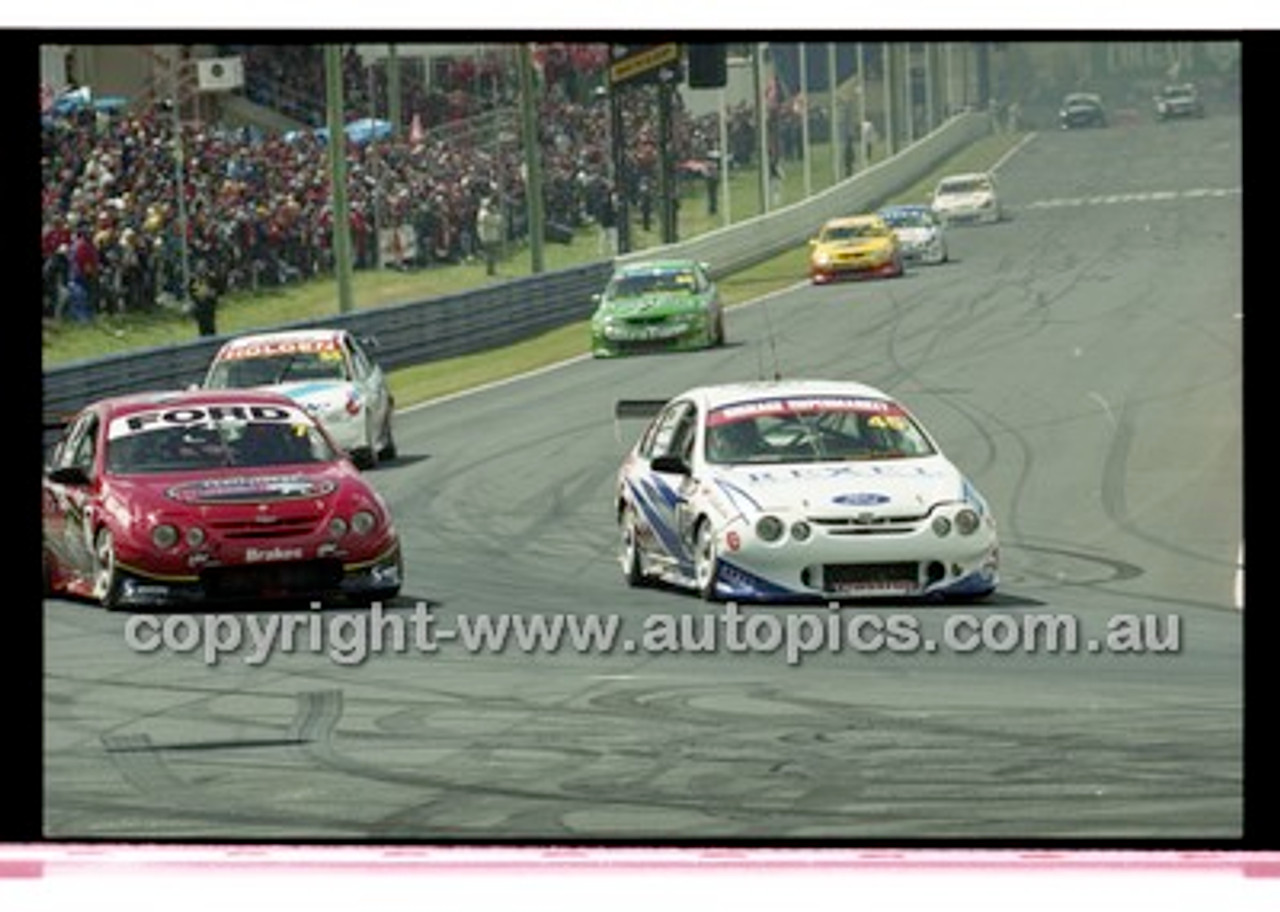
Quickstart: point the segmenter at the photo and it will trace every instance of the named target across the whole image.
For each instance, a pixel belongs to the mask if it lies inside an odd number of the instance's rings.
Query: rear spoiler
[[[616,401],[615,408],[615,419],[645,419],[654,417],[668,404],[669,400],[628,400],[624,399]]]

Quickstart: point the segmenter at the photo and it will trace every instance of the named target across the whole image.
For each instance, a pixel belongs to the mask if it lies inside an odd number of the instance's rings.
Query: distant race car
[[[1004,217],[995,177],[987,171],[944,176],[936,186],[931,198],[930,208],[946,226],[972,222],[998,222]]]
[[[382,370],[361,341],[347,330],[323,328],[272,332],[237,337],[224,344],[214,357],[202,385],[208,389],[234,389],[265,388],[281,392],[303,405],[307,411],[322,421],[337,444],[347,451],[360,468],[373,468],[380,460],[396,458],[397,452],[393,427],[394,399]]]
[[[72,418],[49,452],[43,477],[43,569],[45,593],[94,599],[107,608],[266,599],[346,597],[387,600],[399,593],[403,574],[399,536],[385,502],[307,411],[286,396],[266,391],[194,391],[110,397],[88,405]]]
[[[1062,129],[1071,129],[1083,127],[1107,127],[1107,114],[1101,98],[1098,94],[1079,92],[1069,94],[1063,99],[1059,112],[1059,122]]]
[[[1201,118],[1205,116],[1205,109],[1195,84],[1185,83],[1164,86],[1154,99],[1156,118],[1161,121],[1182,118]]]
[[[842,278],[898,277],[904,274],[904,257],[899,238],[880,216],[875,214],[862,214],[829,219],[810,241],[808,276],[813,284],[823,284]]]
[[[619,468],[613,506],[619,527],[620,561],[626,581],[635,587],[656,579],[699,592],[706,599],[769,601],[902,597],[983,598],[997,589],[999,553],[995,519],[986,501],[904,406],[875,388],[852,382],[800,380],[696,387],[665,402],[623,401],[617,404],[618,417],[655,416]]]
[[[618,265],[603,292],[595,297],[597,307],[591,319],[591,349],[595,358],[660,351],[678,351],[721,346],[725,341],[723,305],[718,287],[711,278],[707,264],[689,259],[664,259]]]
[[[897,235],[904,258],[908,261],[932,264],[945,263],[949,258],[945,228],[941,220],[930,206],[921,204],[904,204],[884,207],[878,213]]]

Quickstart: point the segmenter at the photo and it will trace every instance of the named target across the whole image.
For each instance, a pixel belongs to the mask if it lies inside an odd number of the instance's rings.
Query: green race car
[[[592,352],[596,358],[646,352],[678,351],[719,346],[725,342],[722,302],[717,286],[710,278],[706,264],[691,260],[657,260],[621,265],[616,269],[603,293],[595,296],[598,306],[591,320]]]

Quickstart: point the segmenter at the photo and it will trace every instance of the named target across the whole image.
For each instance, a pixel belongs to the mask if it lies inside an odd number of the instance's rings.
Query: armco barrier
[[[339,327],[376,340],[375,358],[388,371],[505,344],[588,317],[595,306],[590,297],[605,284],[613,265],[606,261],[538,276],[526,277],[454,295],[288,324],[277,328]],[[169,347],[128,352],[47,369],[43,376],[43,407],[46,415],[67,415],[98,397],[150,390],[181,388],[200,381],[215,351],[228,337],[199,339]]]
[[[514,280],[453,295],[294,323],[286,328],[336,326],[377,339],[376,360],[389,370],[474,352],[509,343],[588,317],[594,308],[591,298],[604,284],[614,264],[608,261]],[[965,113],[952,118],[936,130],[895,155],[806,200],[684,242],[630,254],[623,261],[665,256],[697,258],[710,264],[715,277],[723,277],[802,244],[826,218],[871,209],[918,180],[951,155],[991,132],[991,117],[982,113]],[[68,415],[96,398],[145,390],[181,388],[199,381],[212,355],[226,337],[214,337],[162,348],[134,351],[47,368],[43,374],[43,406],[46,414]]]

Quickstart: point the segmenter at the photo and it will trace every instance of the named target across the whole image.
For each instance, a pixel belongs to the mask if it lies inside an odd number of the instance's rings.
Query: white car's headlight
[[[958,511],[955,516],[955,526],[959,533],[966,536],[974,533],[978,528],[980,524],[980,518],[977,512],[972,509],[966,507]]]
[[[767,515],[760,518],[756,524],[756,533],[763,541],[772,543],[780,539],[786,531],[785,525],[781,519],[772,515]]]

